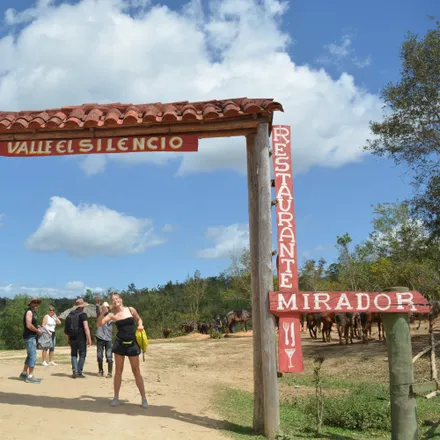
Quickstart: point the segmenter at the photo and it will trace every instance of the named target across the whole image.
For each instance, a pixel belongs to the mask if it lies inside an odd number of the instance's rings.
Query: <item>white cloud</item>
[[[381,100],[357,86],[353,77],[345,73],[335,80],[323,70],[296,64],[287,51],[291,36],[281,30],[281,21],[288,4],[277,0],[211,0],[209,8],[203,9],[200,0],[192,0],[180,11],[172,11],[165,6],[147,6],[148,2],[121,0],[81,0],[73,5],[66,3],[58,6],[47,0],[40,2],[35,9],[7,14],[7,23],[28,22],[25,26],[0,39],[0,108],[15,110],[32,108],[37,109],[94,102],[145,102],[218,99],[236,97],[272,97],[284,104],[285,114],[275,114],[275,124],[292,124],[294,164],[296,171],[305,171],[316,165],[335,167],[360,160],[363,154],[361,147],[369,136],[369,120],[381,118]],[[201,140],[199,153],[183,155],[148,154],[114,155],[97,158],[87,157],[82,166],[87,175],[102,172],[108,159],[128,164],[151,162],[160,165],[179,159],[179,174],[222,169],[245,170],[245,143],[243,139]]]
[[[26,243],[28,248],[42,252],[54,252],[63,250],[72,256],[83,257],[97,254],[114,255],[131,254],[143,252],[149,247],[163,244],[166,240],[155,235],[151,220],[129,216],[103,206],[94,204],[90,205],[86,204],[75,205],[67,199],[59,197],[52,197],[50,205],[37,231],[28,238]]]
[[[249,229],[248,224],[233,224],[228,226],[209,227],[206,232],[205,237],[206,239],[214,244],[214,247],[203,249],[197,252],[197,257],[208,259],[217,259],[230,257],[233,252],[249,247]]]
[[[25,294],[32,296],[60,298],[58,297],[76,298],[84,295],[87,288],[93,291],[91,292],[101,293],[105,292],[105,289],[98,287],[91,287],[87,286],[81,281],[67,282],[66,285],[62,287],[33,287],[17,284],[6,283],[0,284],[0,297],[7,297],[11,298],[19,294]]]
[[[372,61],[371,57],[360,58],[356,55],[352,46],[353,42],[353,35],[349,34],[345,34],[341,39],[339,44],[335,43],[331,43],[324,46],[328,54],[322,56],[318,58],[318,62],[325,64],[334,64],[341,70],[347,61],[352,63],[359,68],[364,68],[370,66]]]
[[[316,257],[321,258],[323,253],[330,250],[335,248],[335,244],[320,244],[310,249],[307,249],[302,252],[302,255],[304,259],[308,259],[312,257]]]
[[[73,281],[66,283],[66,284],[65,288],[71,290],[81,290],[85,289],[85,286],[83,282],[81,281]]]
[[[43,15],[47,12],[49,7],[54,4],[54,0],[36,0],[36,7],[26,9],[20,12],[13,8],[8,8],[5,12],[5,23],[9,25],[17,25],[29,22]]]
[[[162,229],[162,232],[166,233],[170,233],[176,231],[178,229],[178,225],[166,224],[165,224]]]
[[[95,175],[104,172],[106,165],[106,159],[105,155],[90,155],[80,162],[80,166],[83,171],[86,175]]]

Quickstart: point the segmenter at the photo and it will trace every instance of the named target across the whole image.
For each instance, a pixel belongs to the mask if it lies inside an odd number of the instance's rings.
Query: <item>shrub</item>
[[[211,330],[209,333],[210,338],[213,339],[221,339],[223,338],[223,334],[219,332],[216,332]]]
[[[385,431],[390,429],[390,419],[389,398],[388,394],[384,388],[375,386],[370,383],[365,385],[359,385],[356,389],[345,395],[328,397],[324,397],[324,406],[323,421],[324,425],[352,430],[362,431],[381,430]],[[307,406],[311,412],[316,404],[315,399],[310,399]]]

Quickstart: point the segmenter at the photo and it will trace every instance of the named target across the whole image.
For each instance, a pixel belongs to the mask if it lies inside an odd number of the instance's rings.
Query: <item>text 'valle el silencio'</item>
[[[144,151],[197,151],[198,141],[198,137],[189,135],[187,136],[148,136],[144,137],[136,136],[113,138],[96,138],[49,140],[33,140],[2,142],[0,144],[3,155],[14,156],[34,156],[57,155],[84,154],[105,153],[105,154],[116,153],[122,153]],[[7,149],[5,150],[5,144],[7,144]]]

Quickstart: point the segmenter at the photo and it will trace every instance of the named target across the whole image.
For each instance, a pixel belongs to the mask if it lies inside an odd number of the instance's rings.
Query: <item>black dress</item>
[[[129,317],[124,319],[116,321],[115,324],[117,328],[117,333],[115,341],[112,348],[112,352],[119,355],[124,356],[139,356],[141,352],[136,340],[136,329],[137,327],[135,319],[133,317]]]

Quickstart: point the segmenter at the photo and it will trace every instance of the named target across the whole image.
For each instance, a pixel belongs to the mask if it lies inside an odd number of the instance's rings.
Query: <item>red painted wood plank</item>
[[[198,137],[193,135],[175,135],[173,136],[134,136],[99,138],[89,138],[85,137],[81,139],[35,140],[0,142],[0,156],[17,157],[38,157],[68,155],[93,154],[106,154],[136,152],[193,152],[198,151]]]
[[[304,371],[304,367],[301,344],[301,335],[300,318],[299,313],[295,314],[284,315],[280,316],[279,327],[278,355],[279,363],[278,370],[283,373],[296,373]]]
[[[291,150],[291,131],[290,126],[284,126],[278,125],[273,127],[272,136],[272,157],[274,165],[275,196],[277,201],[276,210],[276,220],[278,239],[278,253],[276,262],[280,291],[298,291],[298,274],[295,217]]]
[[[428,301],[417,291],[411,291],[409,292],[300,292],[296,293],[276,292],[270,292],[270,309],[271,313],[278,315],[295,312],[368,312],[395,313],[408,313],[413,312],[428,313],[430,309]]]

